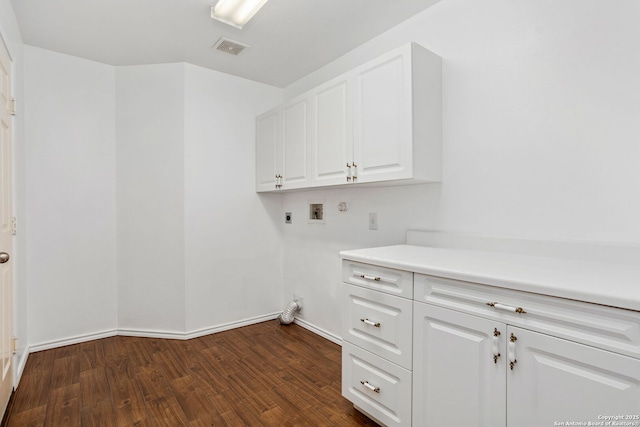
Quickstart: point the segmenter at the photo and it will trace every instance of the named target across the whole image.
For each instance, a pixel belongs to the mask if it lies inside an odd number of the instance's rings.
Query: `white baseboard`
[[[116,329],[95,333],[82,335],[56,340],[35,344],[29,346],[29,352],[31,353],[65,346],[110,337],[118,335],[118,330]]]
[[[36,352],[79,343],[115,336],[127,336],[151,338],[186,340],[216,333],[241,327],[276,319],[281,312],[268,314],[226,323],[185,333],[180,332],[136,329],[118,329],[103,331],[98,333],[81,335],[73,337],[45,342],[29,346],[19,358],[17,367],[18,371],[16,375],[16,387],[24,369],[29,354]],[[342,346],[342,338],[319,327],[305,320],[296,318],[294,323],[338,345]]]
[[[121,336],[126,336],[169,339],[186,340],[215,333],[276,319],[280,313],[278,312],[249,318],[188,332],[163,331],[157,330],[131,329],[126,328],[110,330],[92,334],[80,335],[63,339],[49,341],[32,345],[25,351],[27,354],[60,347],[118,335]],[[22,369],[25,369],[23,364]],[[26,357],[24,357],[26,363]]]
[[[238,321],[231,322],[186,333],[184,339],[190,339],[212,334],[241,327],[276,319],[281,312],[276,313],[273,313],[254,317]]]
[[[118,329],[116,335],[120,336],[137,337],[150,338],[171,339],[184,340],[184,333],[180,332],[168,331],[151,330],[135,329]]]
[[[333,342],[338,345],[342,346],[343,340],[341,337],[327,331],[314,325],[303,319],[295,318],[294,323],[304,328],[309,330],[314,333],[321,336],[326,339]]]
[[[226,323],[210,327],[188,332],[157,331],[137,329],[118,329],[117,335],[126,336],[171,339],[186,340],[228,330],[276,319],[279,313],[268,314]]]

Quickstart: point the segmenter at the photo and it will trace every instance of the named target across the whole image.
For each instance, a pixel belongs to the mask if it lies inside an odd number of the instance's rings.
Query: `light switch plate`
[[[378,224],[377,213],[369,213],[369,220],[368,222],[369,226],[369,230],[377,230],[378,228]]]

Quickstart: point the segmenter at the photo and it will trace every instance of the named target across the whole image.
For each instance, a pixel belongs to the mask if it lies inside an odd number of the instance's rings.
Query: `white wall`
[[[303,309],[296,317],[310,323],[313,327],[336,338],[341,336],[342,310],[341,262],[337,253],[342,250],[404,243],[405,231],[409,228],[426,228],[433,222],[433,212],[425,194],[430,190],[430,184],[379,188],[354,187],[290,193],[284,195],[283,212],[292,212],[292,224],[284,225],[284,278],[283,299],[290,302],[294,294],[303,298]],[[307,222],[309,200],[323,201],[325,224],[311,224]],[[378,214],[378,230],[368,230],[368,215],[371,211]],[[336,206],[343,201],[347,203],[347,212],[340,212]]]
[[[24,107],[25,103],[24,90],[24,72],[23,45],[19,27],[11,4],[9,0],[0,0],[0,37],[7,46],[13,62],[13,95],[21,103],[17,113],[14,117],[13,128],[14,156],[14,215],[19,219],[19,231],[14,240],[14,246],[12,255],[14,282],[14,330],[18,339],[18,350],[14,359],[17,367],[14,371],[16,375],[20,375],[20,371],[26,362],[26,347],[28,342],[27,319],[27,298],[26,235],[27,226],[26,215],[25,164]]]
[[[184,183],[184,63],[140,66],[118,67],[116,73],[117,172],[118,312],[119,329],[170,332],[184,332],[185,326]]]
[[[28,335],[30,344],[36,345],[116,328],[116,294],[115,127],[115,71],[113,67],[24,45],[24,61],[26,136],[26,177],[28,292]]]
[[[119,329],[125,332],[189,333],[210,329],[275,312],[280,305],[281,269],[281,239],[279,225],[270,220],[270,213],[279,209],[279,200],[263,204],[254,191],[254,178],[249,165],[253,165],[255,115],[281,101],[281,89],[185,64],[148,65],[117,68],[118,291]]]
[[[274,221],[281,208],[280,198],[262,199],[254,192],[254,116],[282,100],[281,89],[184,64],[112,67],[27,46],[28,145],[26,166],[29,236],[29,344],[36,349],[94,334],[116,333],[176,335],[214,329],[275,313],[281,307],[282,261],[281,223]]]
[[[255,116],[281,102],[282,91],[274,87],[191,65],[186,65],[185,94],[185,187],[186,330],[192,332],[271,313],[281,311],[282,261],[282,247],[280,218],[281,202],[279,197],[259,197],[255,192]]]
[[[284,195],[284,210],[303,211],[306,198],[325,198],[333,217],[323,226],[285,226],[284,299],[298,291],[305,299],[304,319],[340,335],[339,307],[334,300],[340,283],[337,250],[400,242],[404,237],[402,229],[410,227],[534,239],[640,242],[640,199],[637,195],[640,178],[640,79],[640,3],[634,0],[612,2],[573,0],[558,1],[445,0],[285,89],[289,98],[403,43],[413,40],[443,57],[443,99],[444,167],[442,183],[403,189],[332,190]],[[367,231],[367,212],[379,212],[380,231]],[[341,199],[357,210],[342,216],[333,207]]]

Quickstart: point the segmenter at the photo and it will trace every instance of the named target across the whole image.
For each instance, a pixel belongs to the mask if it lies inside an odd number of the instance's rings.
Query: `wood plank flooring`
[[[275,320],[185,341],[117,336],[31,354],[3,424],[7,426],[321,426],[378,426],[356,410],[341,395],[341,347],[297,325],[282,326]]]

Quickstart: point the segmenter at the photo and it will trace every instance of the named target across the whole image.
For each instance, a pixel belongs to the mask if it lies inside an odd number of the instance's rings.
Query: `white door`
[[[280,181],[275,177],[282,174],[281,167],[280,123],[281,115],[281,110],[279,107],[262,114],[256,118],[256,191],[272,191],[278,188],[276,186]]]
[[[0,412],[4,413],[5,409],[13,388],[12,337],[13,331],[12,260],[9,259],[12,252],[12,127],[11,64],[9,54],[0,38],[0,195],[0,335]]]
[[[638,425],[639,419],[624,419],[625,416],[640,416],[640,360],[584,345],[510,326],[508,332],[516,337],[514,358],[518,361],[512,370],[507,370],[507,394],[508,408],[507,417],[509,426],[531,427],[559,425],[568,421],[576,422],[576,425],[587,425],[603,421],[602,416],[623,416],[615,421]]]
[[[365,65],[357,75],[355,88],[354,129],[354,161],[357,165],[357,182],[370,182],[408,178],[412,177],[412,99],[411,56],[410,45],[382,57],[373,64]]]
[[[504,427],[506,423],[505,371],[506,367],[505,343],[506,329],[505,324],[422,303],[414,303],[413,408],[413,425],[430,427],[451,426]]]

